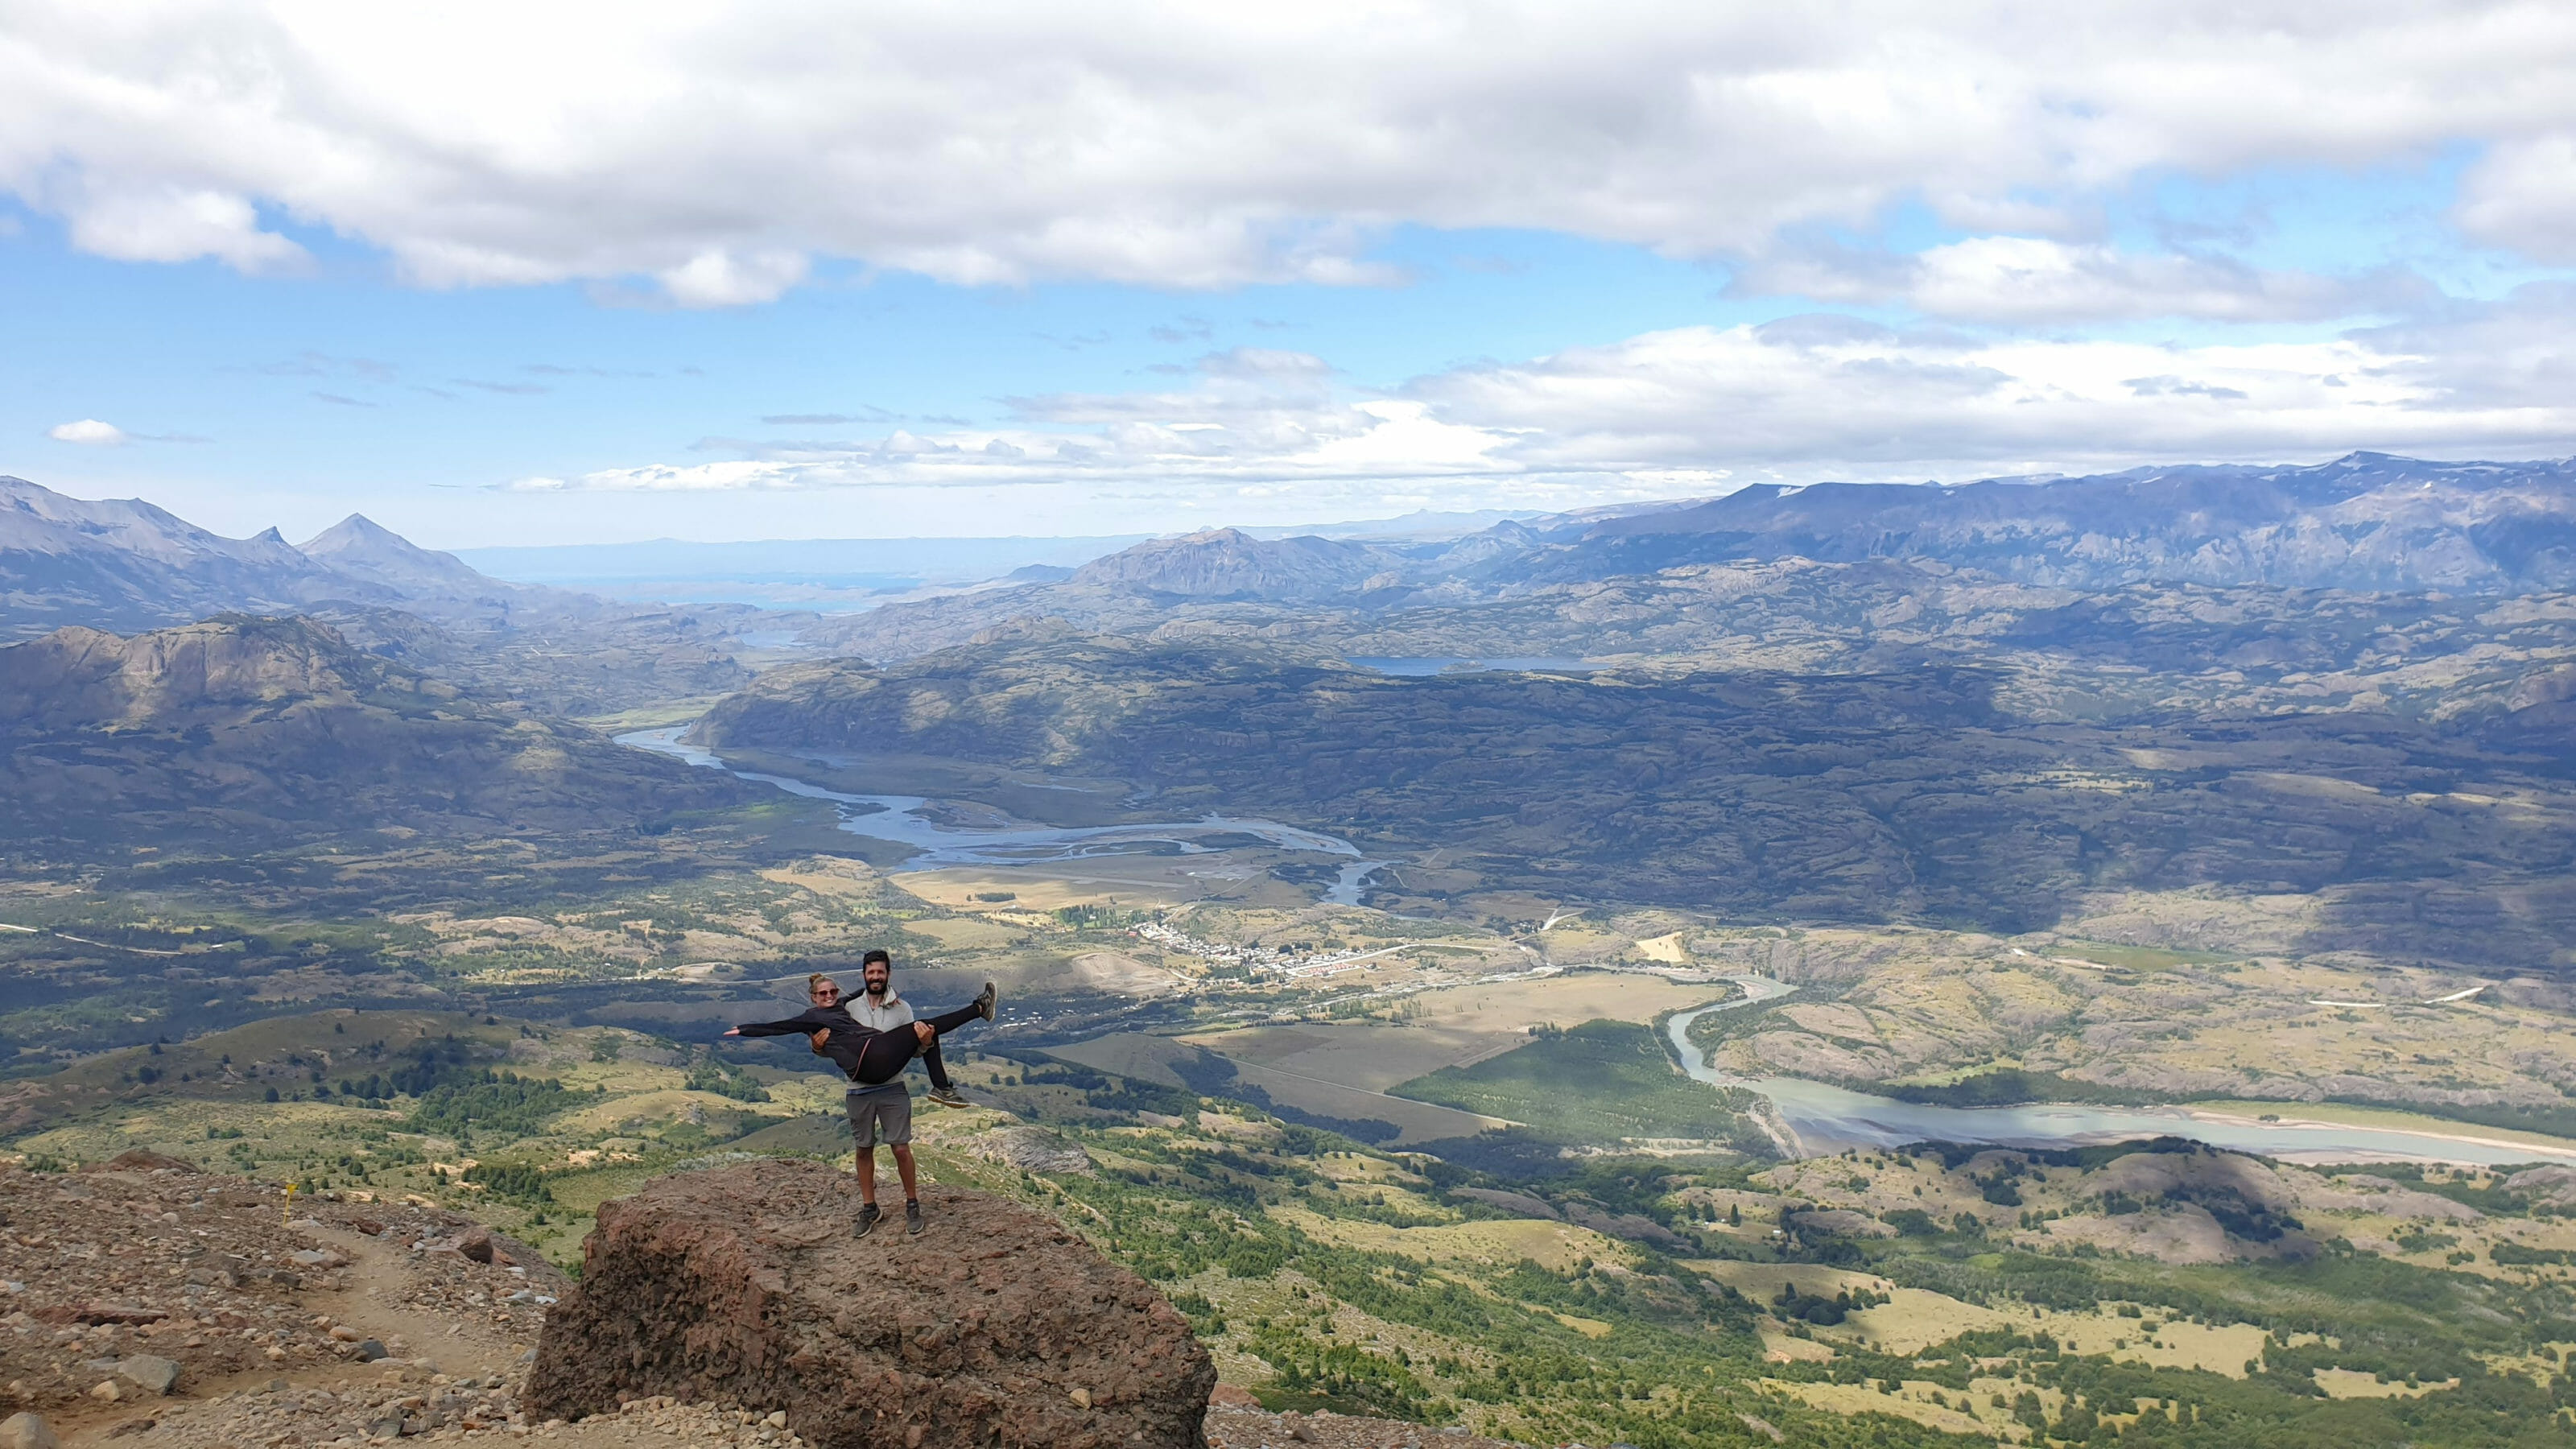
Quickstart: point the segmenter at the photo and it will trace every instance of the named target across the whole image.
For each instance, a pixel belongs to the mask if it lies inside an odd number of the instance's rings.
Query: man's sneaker
[[[854,1233],[854,1237],[865,1238],[877,1225],[884,1215],[876,1203],[864,1203],[860,1210]]]
[[[988,980],[984,985],[982,991],[972,1003],[981,1017],[989,1022],[995,1018],[998,998],[994,983]]]
[[[917,1200],[909,1200],[906,1205],[905,1215],[908,1235],[920,1235],[925,1227],[921,1206]]]
[[[973,1104],[953,1088],[941,1088],[935,1087],[927,1093],[929,1100],[944,1106],[954,1108],[970,1108]]]

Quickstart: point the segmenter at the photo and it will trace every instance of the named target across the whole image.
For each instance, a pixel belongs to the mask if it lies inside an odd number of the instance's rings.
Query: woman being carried
[[[830,1057],[852,1081],[875,1086],[892,1080],[910,1060],[942,1036],[974,1019],[993,1020],[997,1002],[996,987],[988,980],[979,995],[966,1006],[882,1032],[858,1024],[833,992],[832,1005],[819,1002],[797,1016],[777,1021],[743,1024],[726,1030],[724,1036],[745,1038],[787,1035],[811,1036],[816,1050]]]

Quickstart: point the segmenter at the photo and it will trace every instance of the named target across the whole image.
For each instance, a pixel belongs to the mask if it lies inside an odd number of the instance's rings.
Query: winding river
[[[2269,1122],[2184,1107],[2132,1108],[2050,1103],[2011,1107],[1967,1108],[1911,1103],[1790,1077],[1737,1078],[1711,1067],[1688,1037],[1689,1026],[1704,1016],[1779,999],[1797,988],[1765,977],[1729,977],[1746,995],[1674,1015],[1667,1020],[1666,1032],[1685,1071],[1700,1082],[1758,1092],[1770,1100],[1805,1155],[1826,1155],[1851,1147],[1885,1147],[1932,1139],[2022,1147],[2063,1147],[2161,1135],[2186,1137],[2219,1147],[2297,1162],[2431,1161],[2485,1165],[2576,1161],[2576,1148],[2554,1148],[2482,1135],[2475,1125],[2443,1131],[2374,1127],[2296,1120]]]
[[[1361,850],[1341,838],[1267,820],[1210,815],[1191,822],[1154,822],[1095,827],[1051,827],[1013,820],[994,811],[978,821],[922,796],[844,794],[785,776],[733,769],[712,752],[681,740],[689,725],[620,733],[617,743],[670,756],[697,767],[717,769],[803,797],[831,801],[840,807],[838,829],[855,835],[903,844],[920,852],[895,869],[909,872],[955,865],[1032,865],[1171,849],[1183,854],[1215,853],[1205,838],[1224,835],[1251,836],[1283,849],[1349,858],[1324,896],[1327,901],[1355,906],[1368,877],[1386,863],[1361,859]]]

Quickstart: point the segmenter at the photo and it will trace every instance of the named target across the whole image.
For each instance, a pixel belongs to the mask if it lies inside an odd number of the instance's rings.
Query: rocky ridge
[[[391,1424],[400,1433],[506,1427],[517,1413],[514,1372],[567,1281],[533,1250],[456,1215],[408,1204],[289,1199],[277,1185],[203,1172],[176,1159],[139,1150],[94,1167],[61,1174],[0,1165],[0,1417],[33,1412],[72,1443],[156,1426],[181,1430],[155,1443],[363,1442]],[[208,1426],[256,1410],[294,1427],[288,1440],[186,1429],[204,1415]]]

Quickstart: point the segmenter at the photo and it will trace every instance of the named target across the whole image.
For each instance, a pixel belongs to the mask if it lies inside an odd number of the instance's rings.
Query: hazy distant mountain
[[[80,501],[13,477],[0,477],[0,595],[8,604],[0,629],[24,636],[68,622],[113,628],[147,627],[229,610],[290,610],[321,599],[346,598],[372,603],[393,602],[392,591],[336,572],[292,547],[272,530],[247,540],[224,539],[142,500]]]
[[[127,637],[75,627],[0,650],[0,836],[56,859],[84,848],[222,842],[227,849],[388,829],[438,838],[633,830],[675,811],[731,802],[745,792],[728,781],[625,749],[590,731],[491,704],[350,645],[333,629],[309,619],[233,616]]]
[[[2331,463],[2304,467],[2237,465],[2160,468],[2040,482],[1992,480],[1962,486],[1825,484],[1797,488],[1761,485],[1691,507],[1624,517],[1547,534],[1545,547],[1487,562],[1485,578],[1520,583],[1639,574],[1683,564],[1802,557],[1826,561],[1890,558],[1930,560],[2022,582],[2096,588],[2139,582],[2272,585],[2380,591],[2438,589],[2502,593],[2576,586],[2576,459],[2526,463],[2439,463],[2359,452]]]
[[[450,555],[422,549],[358,514],[297,548],[272,529],[246,541],[221,537],[141,500],[80,501],[17,478],[0,478],[0,584],[10,603],[5,629],[23,637],[65,624],[117,629],[145,628],[228,612],[296,612],[321,603],[407,608],[447,622],[480,621],[517,603],[524,607],[595,608],[595,601],[486,578]]]
[[[1267,620],[1356,597],[1374,586],[1401,583],[1413,565],[1403,553],[1359,543],[1307,536],[1273,540],[1228,528],[1150,540],[1086,564],[1060,580],[1034,580],[883,607],[858,615],[826,618],[804,627],[802,638],[811,646],[881,659],[903,658],[964,643],[995,626],[1026,617],[1064,618],[1082,629],[1114,632],[1145,631],[1210,614],[1251,613]]]
[[[1398,517],[1324,524],[1246,526],[1242,531],[1256,538],[1274,539],[1304,536],[1378,542],[1430,542],[1459,538],[1504,522],[1554,516],[1543,510],[1509,510],[1488,509],[1468,511],[1418,510]]]
[[[452,554],[424,549],[357,513],[298,547],[299,553],[339,574],[366,581],[415,601],[437,599],[478,602],[541,597],[538,590],[493,579],[471,568]]]
[[[1903,565],[1932,593],[2006,583],[2074,590],[2180,586],[2522,594],[2576,590],[2576,461],[2440,464],[2358,453],[2318,467],[2206,466],[2040,481],[1995,479],[1971,484],[1756,486],[1719,499],[1513,519],[1451,541],[1363,543],[1310,537],[1266,540],[1228,529],[1152,541],[1090,563],[1069,579],[896,604],[810,630],[812,641],[885,661],[958,645],[1016,617],[1057,617],[1086,632],[1256,631],[1359,654],[1689,653],[1712,639],[1711,610],[1781,581],[1746,569],[1768,564]],[[1873,574],[1871,622],[1900,623],[1918,614]],[[1518,641],[1497,633],[1507,612],[1534,631]]]
[[[891,596],[922,588],[956,588],[1002,578],[1029,567],[1070,570],[1098,557],[1146,540],[1146,534],[1089,537],[809,539],[706,543],[661,540],[637,543],[474,548],[458,551],[460,559],[494,577],[628,599],[694,603],[732,602],[786,610],[850,610],[872,607]]]
[[[1076,587],[1122,589],[1192,598],[1250,598],[1287,601],[1317,599],[1358,589],[1369,579],[1400,566],[1402,559],[1362,544],[1306,536],[1266,542],[1234,528],[1219,528],[1140,544],[1083,566],[1067,582]]]
[[[0,478],[0,639],[32,637],[65,625],[130,633],[231,613],[322,616],[366,648],[494,694],[523,698],[564,713],[603,712],[650,700],[719,693],[749,680],[729,635],[762,615],[742,605],[685,609],[605,602],[588,595],[491,579],[450,554],[424,549],[356,514],[297,548],[271,530],[246,541],[221,537],[141,500],[79,501],[16,478]]]

